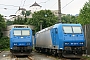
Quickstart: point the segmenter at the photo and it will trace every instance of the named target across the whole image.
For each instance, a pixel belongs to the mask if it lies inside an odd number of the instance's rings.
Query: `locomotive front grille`
[[[81,54],[85,53],[85,47],[80,47],[82,46],[77,47],[73,46],[67,47],[69,46],[66,47],[65,45],[63,53],[64,51],[65,55],[66,53],[69,54]]]
[[[13,50],[28,50],[32,48],[29,46],[14,46]]]
[[[78,50],[76,51],[80,50],[83,50],[85,48],[83,47],[64,47],[64,50]]]
[[[67,50],[71,50],[71,47],[66,47],[63,49]]]
[[[32,51],[32,47],[28,46],[14,46],[11,52],[16,54],[21,53],[30,53]]]

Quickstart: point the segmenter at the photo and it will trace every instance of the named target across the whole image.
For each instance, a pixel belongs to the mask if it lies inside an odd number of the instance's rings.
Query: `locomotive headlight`
[[[71,47],[64,47],[65,50],[71,50]]]
[[[14,43],[14,45],[17,45],[17,43]]]
[[[85,43],[81,42],[80,44],[83,45]]]
[[[86,50],[88,48],[84,46],[83,45],[82,50]]]
[[[68,45],[70,43],[65,43],[65,45]]]
[[[30,45],[30,43],[27,43],[27,45]]]

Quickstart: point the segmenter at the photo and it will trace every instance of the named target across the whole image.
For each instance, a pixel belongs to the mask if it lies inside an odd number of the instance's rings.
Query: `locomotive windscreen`
[[[26,36],[30,35],[30,31],[28,30],[14,30],[14,34],[13,32],[14,36]]]
[[[79,26],[63,26],[63,29],[64,33],[82,33],[81,27]]]
[[[28,30],[22,30],[22,35],[25,36],[30,35],[30,31]]]

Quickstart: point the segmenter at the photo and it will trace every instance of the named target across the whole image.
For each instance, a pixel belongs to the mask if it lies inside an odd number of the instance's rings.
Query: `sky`
[[[0,14],[1,14],[8,17],[8,16],[13,15],[15,15],[16,11],[18,10],[19,6],[27,9],[28,11],[30,7],[34,2],[37,2],[40,6],[41,4],[43,11],[44,9],[49,10],[47,9],[52,10],[58,10],[58,0],[1,0],[0,3]],[[61,13],[68,14],[73,14],[71,15],[79,14],[80,9],[82,9],[85,3],[89,1],[87,0],[61,0]]]

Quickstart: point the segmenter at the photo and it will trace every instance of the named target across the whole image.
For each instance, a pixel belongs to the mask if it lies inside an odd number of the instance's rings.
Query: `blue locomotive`
[[[56,24],[50,27],[44,29],[40,31],[35,34],[35,49],[39,52],[43,52],[47,53],[45,52],[52,54],[59,55],[57,56],[63,57],[61,56],[68,57],[66,56],[70,57],[71,55],[80,56],[85,53],[86,48],[85,45],[85,39],[83,30],[81,24],[65,24],[60,23]]]
[[[14,55],[30,55],[30,54],[32,51],[32,30],[29,28],[12,28],[10,31],[10,52]]]

